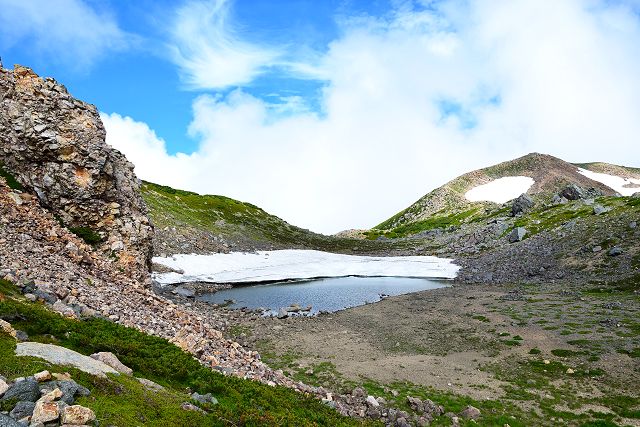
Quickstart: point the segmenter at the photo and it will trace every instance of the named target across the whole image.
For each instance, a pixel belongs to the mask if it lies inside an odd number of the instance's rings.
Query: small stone
[[[623,251],[619,246],[618,248],[617,246],[612,248],[608,251],[608,255],[613,257],[621,255],[623,252]]]
[[[0,396],[1,398],[4,394],[9,388],[9,387],[5,380],[0,378]]]
[[[45,371],[39,372],[35,374],[34,373],[34,378],[35,378],[37,382],[42,382],[50,380],[52,377],[50,372],[46,370]]]
[[[592,250],[595,253],[600,252],[602,249],[603,248],[599,245],[597,245],[593,247]]]
[[[470,405],[469,405],[462,411],[459,414],[462,418],[475,420],[480,417],[481,413],[480,410]]]
[[[16,331],[9,322],[7,322],[4,320],[0,319],[0,329],[8,334],[14,338],[16,338]]]
[[[575,372],[572,368],[568,368],[566,371],[567,374],[574,374]]]
[[[369,395],[366,399],[367,404],[373,407],[377,407],[381,405],[379,403],[374,396]]]
[[[55,401],[59,399],[63,396],[63,392],[58,388],[55,388],[54,390],[47,393],[41,397],[38,401],[38,403],[41,402],[51,402]]]
[[[605,213],[608,212],[608,209],[600,205],[595,205],[593,208],[593,213],[596,215],[600,215]]]
[[[542,361],[544,362],[543,363],[546,365],[550,364],[550,360],[546,359]]]
[[[33,415],[31,420],[31,424],[45,423],[57,420],[60,416],[60,409],[57,402],[51,401],[38,401],[35,405]]]
[[[629,223],[629,228],[634,229],[637,227],[637,222],[635,221],[633,221]]]
[[[164,390],[164,387],[150,380],[143,378],[136,378],[146,389],[151,391],[158,392]]]
[[[218,400],[209,393],[202,395],[196,392],[194,392],[191,396],[192,399],[202,404],[211,404],[215,405],[218,404]]]
[[[198,412],[205,413],[205,411],[197,406],[192,404],[188,402],[184,402],[181,406],[182,409],[188,411],[194,411]]]
[[[62,414],[61,420],[63,424],[78,425],[85,425],[92,421],[96,419],[95,413],[91,409],[78,405],[74,405],[72,406],[67,406],[63,409]]]

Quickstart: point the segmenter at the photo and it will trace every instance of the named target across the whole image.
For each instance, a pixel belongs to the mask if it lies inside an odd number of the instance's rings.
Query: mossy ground
[[[280,325],[276,333],[268,322],[264,328],[254,327],[253,331],[265,360],[302,381],[344,391],[363,385],[374,396],[381,396],[401,408],[406,407],[406,396],[428,398],[454,412],[469,404],[481,409],[483,415],[475,425],[578,426],[624,426],[640,424],[640,404],[638,360],[640,353],[640,296],[629,280],[609,283],[571,283],[463,286],[390,298],[371,306],[364,306],[323,317],[285,322],[271,321]],[[363,375],[354,359],[374,366]],[[406,366],[409,381],[399,381],[396,372],[402,373]],[[451,425],[447,419],[440,418],[433,425]],[[464,359],[462,367],[460,356],[470,352],[474,355]],[[419,368],[425,363],[429,366],[422,375]],[[505,299],[515,291],[519,298]],[[383,373],[389,370],[395,373],[390,376]],[[433,377],[446,378],[444,382]]]
[[[30,340],[56,344],[87,354],[102,351],[112,351],[125,364],[134,370],[134,375],[152,380],[166,387],[166,392],[155,393],[146,390],[133,378],[122,376],[111,376],[107,379],[100,379],[67,367],[51,365],[35,358],[16,357],[14,353],[15,341],[6,334],[0,335],[0,373],[10,379],[35,373],[45,368],[53,372],[69,372],[76,381],[90,389],[91,395],[78,401],[94,410],[101,425],[133,426],[186,426],[244,425],[251,426],[274,425],[311,426],[315,425],[334,426],[362,425],[356,421],[343,417],[317,400],[282,387],[271,387],[255,382],[222,375],[203,366],[191,356],[165,340],[100,319],[82,321],[67,319],[51,312],[40,304],[28,302],[18,295],[16,288],[6,281],[0,281],[0,317],[11,322],[15,328],[23,330],[29,334]],[[189,391],[214,394],[220,403],[212,408],[209,414],[185,411],[180,408],[181,403],[189,400]]]

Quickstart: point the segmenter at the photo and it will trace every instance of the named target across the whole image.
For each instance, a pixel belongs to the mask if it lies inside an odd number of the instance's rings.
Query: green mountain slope
[[[252,204],[221,196],[199,194],[146,182],[142,186],[141,190],[156,228],[156,233],[154,245],[156,255],[179,253],[202,253],[223,251],[262,250],[294,248],[312,249],[337,252],[366,252],[383,250],[392,246],[391,242],[375,242],[321,235],[292,225]]]

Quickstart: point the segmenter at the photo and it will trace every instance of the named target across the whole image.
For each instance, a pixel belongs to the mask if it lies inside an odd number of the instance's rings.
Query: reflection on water
[[[276,283],[237,287],[201,296],[200,299],[209,302],[221,304],[229,300],[233,300],[232,308],[240,308],[245,307],[253,309],[262,308],[273,314],[280,309],[296,304],[302,307],[312,306],[311,313],[322,311],[330,312],[378,301],[383,297],[439,288],[447,286],[446,281],[420,278],[390,277],[341,277],[289,282],[280,282]]]

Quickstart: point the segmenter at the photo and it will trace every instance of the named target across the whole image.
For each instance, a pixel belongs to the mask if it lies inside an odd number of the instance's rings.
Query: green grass
[[[217,195],[202,195],[165,186],[144,182],[141,188],[142,195],[149,209],[149,214],[157,229],[172,227],[189,234],[191,229],[203,231],[222,238],[229,242],[249,242],[252,246],[261,244],[277,248],[292,247],[315,249],[333,252],[376,251],[391,247],[394,243],[340,238],[318,234],[292,225],[252,204]]]
[[[82,239],[89,245],[95,245],[102,242],[103,238],[97,233],[88,227],[69,227],[69,231],[75,234]]]
[[[28,332],[31,340],[54,343],[87,354],[102,351],[112,351],[126,365],[134,369],[134,375],[150,379],[166,387],[169,392],[158,394],[147,392],[136,381],[123,377],[113,377],[103,380],[61,367],[52,367],[36,359],[14,357],[13,350],[16,343],[6,335],[0,336],[0,374],[10,378],[32,374],[46,368],[56,372],[70,371],[75,379],[92,391],[92,395],[79,402],[94,409],[102,425],[144,425],[155,426],[270,425],[360,425],[354,420],[343,417],[317,400],[283,387],[271,387],[255,382],[222,375],[202,365],[190,355],[163,339],[147,335],[135,330],[100,319],[81,321],[63,318],[39,304],[26,302],[20,297],[11,297],[17,294],[16,289],[6,281],[0,281],[0,291],[6,296],[0,300],[0,318],[9,319],[15,328]],[[197,391],[202,394],[210,392],[221,402],[208,415],[186,412],[179,408],[179,404],[188,399],[185,389]]]
[[[4,163],[0,161],[0,177],[4,178],[6,180],[7,184],[11,189],[15,190],[24,191],[24,187],[19,183],[15,177],[6,170]]]
[[[380,236],[384,236],[388,238],[393,238],[404,237],[416,234],[420,232],[440,228],[446,228],[452,226],[458,226],[464,223],[469,222],[481,213],[479,208],[471,209],[453,213],[439,212],[424,220],[403,224],[389,230],[384,229],[386,222],[379,225],[375,228],[366,233],[368,239],[375,239]]]

